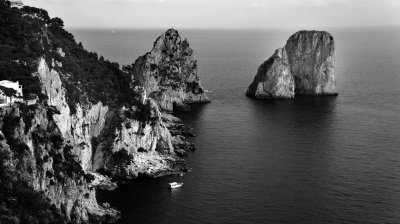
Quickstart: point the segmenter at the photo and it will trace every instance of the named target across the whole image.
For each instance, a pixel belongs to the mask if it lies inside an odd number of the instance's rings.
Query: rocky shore
[[[287,41],[285,47],[277,49],[273,55],[258,68],[257,74],[246,92],[247,96],[259,99],[291,99],[298,95],[337,95],[334,68],[334,55],[335,43],[333,38],[329,33],[322,31],[299,31],[290,37]]]
[[[11,9],[9,4],[1,0],[0,7],[1,13],[8,16],[10,22],[2,25],[26,27],[23,34],[10,28],[12,34],[0,32],[2,38],[8,38],[8,44],[21,52],[30,50],[29,54],[21,54],[18,62],[1,61],[0,66],[7,66],[8,71],[19,70],[24,72],[2,73],[7,69],[0,69],[0,79],[15,79],[22,83],[25,95],[37,95],[37,103],[29,106],[22,103],[15,103],[9,109],[1,108],[0,119],[0,208],[0,223],[110,223],[120,219],[120,213],[106,203],[99,205],[96,200],[96,189],[112,190],[116,188],[118,181],[132,180],[140,176],[157,177],[168,175],[179,175],[189,170],[183,158],[188,152],[196,147],[185,138],[193,135],[180,119],[169,113],[175,110],[188,110],[190,103],[204,103],[209,101],[201,85],[197,72],[197,63],[187,40],[181,40],[177,30],[169,29],[157,39],[151,52],[139,58],[133,66],[126,66],[122,71],[118,64],[106,60],[95,53],[86,51],[81,44],[77,44],[73,36],[63,29],[63,21],[58,18],[50,18],[45,10],[25,6],[20,9]],[[29,44],[21,45],[20,40],[23,35],[31,38]]]

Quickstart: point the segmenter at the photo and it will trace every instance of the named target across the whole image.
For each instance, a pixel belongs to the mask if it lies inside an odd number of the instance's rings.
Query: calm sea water
[[[262,102],[245,97],[245,91],[252,80],[259,65],[274,53],[275,49],[282,46],[294,31],[182,30],[181,35],[188,38],[198,60],[199,75],[206,89],[212,89],[213,103],[196,107],[192,112],[178,115],[194,130],[197,137],[193,138],[198,150],[190,154],[187,160],[192,172],[182,177],[170,177],[140,180],[121,186],[118,191],[110,193],[99,193],[99,201],[107,201],[122,211],[123,218],[122,223],[344,223],[400,223],[400,29],[381,29],[329,30],[336,40],[336,72],[339,97],[300,97],[290,101],[272,101]],[[139,56],[150,50],[153,42],[163,30],[118,30],[113,34],[108,30],[73,30],[76,39],[83,42],[85,47],[121,64],[130,64]],[[167,189],[167,183],[173,181],[184,181],[184,187],[172,192]]]

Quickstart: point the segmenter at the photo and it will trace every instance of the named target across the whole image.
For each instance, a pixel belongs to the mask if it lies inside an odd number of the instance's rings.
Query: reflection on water
[[[183,187],[184,186],[177,188],[171,188],[170,191],[170,195],[173,196],[177,196],[183,189],[182,190]]]

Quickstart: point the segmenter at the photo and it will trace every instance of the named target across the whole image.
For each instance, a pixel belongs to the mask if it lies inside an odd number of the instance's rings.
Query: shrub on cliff
[[[83,186],[84,173],[76,157],[71,151],[72,147],[67,145],[55,125],[50,114],[45,106],[40,104],[33,106],[28,106],[20,105],[19,110],[20,112],[18,116],[14,114],[4,115],[0,115],[0,158],[0,223],[65,223],[67,219],[64,212],[54,206],[45,196],[45,194],[34,189],[32,185],[32,181],[37,178],[47,178],[50,184],[59,186],[64,183],[74,181],[79,186]],[[32,120],[37,120],[39,117],[48,120],[40,125],[32,125]],[[31,135],[33,147],[29,148],[23,140]]]
[[[3,140],[0,141],[0,213],[0,223],[5,223],[9,224],[18,223],[65,223],[66,218],[53,206],[45,199],[41,193],[35,191],[23,181],[17,179],[15,172],[16,166],[18,162],[14,157],[13,153],[5,143],[3,134],[1,134]]]
[[[72,34],[63,29],[63,21],[57,17],[50,20],[47,34],[51,43],[51,49],[47,57],[48,61],[55,59],[64,65],[60,68],[53,68],[69,76],[61,75],[64,87],[67,93],[67,100],[74,114],[75,104],[79,103],[81,104],[102,102],[107,105],[115,105],[128,102],[129,94],[129,87],[127,84],[127,75],[120,70],[118,63],[113,63],[107,60],[99,59],[97,53],[89,52],[83,48],[82,44],[76,42]],[[57,52],[59,47],[65,52],[65,56],[61,57]]]
[[[45,36],[40,34],[44,33],[42,29],[49,20],[48,13],[44,10],[26,6],[21,9],[11,8],[4,0],[0,0],[0,80],[6,80],[19,81],[24,88],[23,92],[25,96],[32,92],[40,97],[44,97],[40,92],[40,83],[37,77],[32,76],[31,74],[36,68],[36,59],[45,53],[46,45],[47,41]],[[34,17],[29,17],[29,15],[33,13],[37,15]]]
[[[11,8],[4,0],[0,0],[0,80],[6,80],[19,81],[23,87],[23,91],[24,95],[37,94],[41,100],[46,98],[41,92],[40,80],[31,74],[37,70],[37,60],[44,56],[50,66],[53,59],[62,63],[63,67],[53,67],[61,73],[61,78],[65,89],[66,89],[67,101],[71,108],[71,113],[75,112],[74,108],[77,103],[81,104],[96,103],[100,101],[104,104],[109,105],[126,104],[131,103],[131,94],[128,83],[128,75],[122,72],[118,64],[99,58],[97,54],[84,49],[81,43],[77,43],[72,34],[64,30],[64,22],[59,18],[50,18],[46,10],[25,6],[21,9]],[[60,48],[65,53],[62,57],[59,53]]]

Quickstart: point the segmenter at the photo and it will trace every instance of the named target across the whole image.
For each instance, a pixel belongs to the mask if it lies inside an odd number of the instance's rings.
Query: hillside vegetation
[[[125,83],[129,83],[129,77],[120,70],[118,63],[108,61],[95,53],[85,50],[81,43],[77,43],[72,34],[63,29],[64,23],[60,18],[50,18],[46,10],[25,6],[21,9],[15,8],[10,8],[8,1],[0,0],[0,80],[6,80],[19,81],[23,87],[24,97],[32,93],[38,95],[40,99],[46,98],[41,92],[40,80],[32,74],[37,70],[38,58],[45,57],[49,65],[55,64],[51,61],[61,62],[62,66],[55,66],[54,69],[60,72],[64,87],[67,93],[67,101],[71,108],[72,112],[75,104],[96,103],[100,101],[107,106],[119,105],[132,102],[129,86]]]

